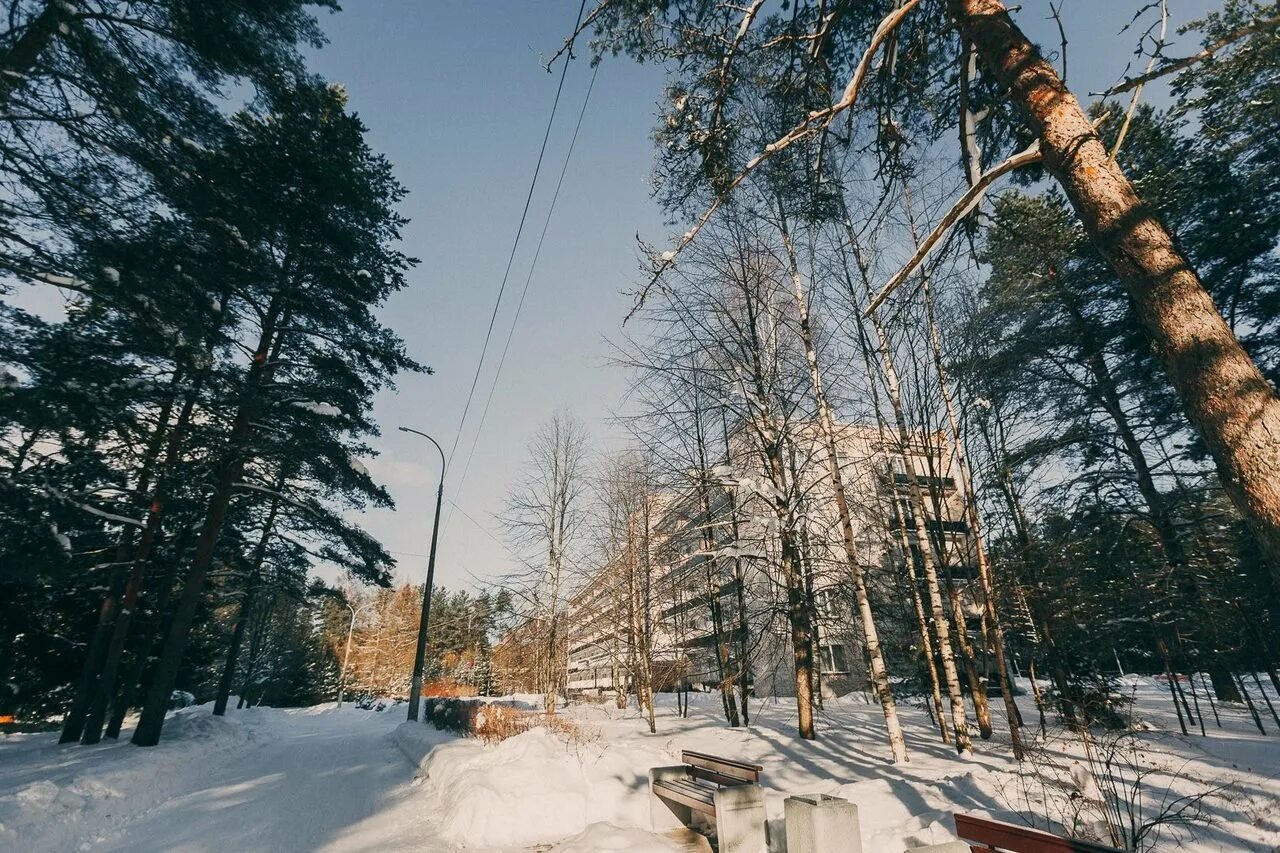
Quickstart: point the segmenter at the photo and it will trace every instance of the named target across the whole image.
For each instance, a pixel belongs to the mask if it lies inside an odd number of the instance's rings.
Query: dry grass
[[[538,727],[545,727],[554,734],[573,744],[580,744],[596,738],[577,724],[561,716],[538,711],[527,711],[501,704],[488,704],[479,709],[474,718],[471,734],[487,743],[496,743]]]

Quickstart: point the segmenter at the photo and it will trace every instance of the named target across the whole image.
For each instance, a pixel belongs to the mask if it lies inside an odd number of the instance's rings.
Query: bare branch
[[[766,146],[748,162],[716,199],[694,226],[682,236],[674,249],[663,253],[654,263],[649,283],[638,293],[636,306],[627,315],[628,319],[641,307],[650,288],[675,262],[681,251],[694,240],[715,213],[746,178],[765,162],[797,142],[825,130],[836,117],[853,107],[863,81],[875,55],[885,41],[921,0],[909,0],[881,20],[875,32],[840,100],[828,107],[813,111],[799,124],[786,134]]]
[[[930,234],[918,246],[912,257],[888,282],[872,300],[864,311],[863,316],[870,317],[885,300],[913,273],[942,238],[981,201],[987,189],[1002,176],[1021,167],[1041,161],[1042,156],[1038,141],[986,172],[952,207]]]
[[[1091,93],[1097,97],[1109,97],[1132,90],[1161,77],[1183,70],[1198,63],[1212,58],[1221,50],[1246,36],[1265,31],[1280,25],[1280,14],[1237,28],[1197,53],[1177,60],[1172,60],[1144,74],[1126,79],[1120,83],[1100,93]]]
[[[570,35],[564,41],[561,47],[543,64],[544,70],[550,72],[552,66],[559,57],[566,53],[572,54],[572,47],[577,37],[594,23],[597,17],[611,4],[612,0],[602,0],[599,5],[582,20]]]

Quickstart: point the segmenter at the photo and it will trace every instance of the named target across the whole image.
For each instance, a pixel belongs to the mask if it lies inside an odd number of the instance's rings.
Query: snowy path
[[[449,850],[449,845],[434,844],[421,799],[414,800],[414,769],[390,739],[391,724],[400,722],[398,713],[387,712],[386,718],[353,727],[346,714],[293,715],[278,736],[204,779],[196,789],[168,801],[120,827],[92,850],[121,851],[142,849],[175,851],[252,850],[273,851]]]
[[[0,744],[0,850],[169,851],[322,851],[411,850],[441,853],[455,848],[436,839],[420,789],[414,785],[415,769],[390,736],[402,719],[402,707],[378,714],[350,709],[255,710],[213,719],[204,707],[183,712],[166,724],[166,739],[156,750],[140,750],[125,743],[89,748],[57,746],[52,735],[26,736]]]

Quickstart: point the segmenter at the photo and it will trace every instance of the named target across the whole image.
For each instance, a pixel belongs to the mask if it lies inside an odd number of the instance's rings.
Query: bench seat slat
[[[714,815],[714,790],[710,787],[686,780],[662,780],[654,783],[654,789],[663,797],[680,803],[703,813]]]

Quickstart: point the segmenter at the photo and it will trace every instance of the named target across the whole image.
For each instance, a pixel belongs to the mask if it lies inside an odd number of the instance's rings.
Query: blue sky
[[[436,376],[406,378],[396,394],[383,394],[375,410],[384,430],[382,456],[369,467],[393,491],[399,511],[369,513],[364,523],[401,557],[401,578],[421,581],[427,547],[438,462],[425,441],[394,430],[403,423],[433,434],[448,450],[454,439],[557,82],[539,66],[570,30],[578,4],[572,0],[502,0],[482,4],[381,0],[349,3],[346,11],[324,21],[331,43],[313,57],[315,70],[348,86],[352,104],[371,128],[371,143],[390,157],[411,194],[403,209],[413,220],[404,235],[408,250],[424,261],[412,275],[412,288],[392,301],[383,317],[407,340],[413,355],[436,368]],[[620,293],[638,280],[635,235],[659,242],[667,233],[647,182],[653,159],[650,135],[663,82],[660,70],[619,58],[604,61],[511,350],[461,495],[456,490],[479,412],[473,410],[445,489],[462,511],[445,504],[437,582],[456,587],[505,570],[512,562],[495,519],[533,429],[559,406],[575,411],[602,445],[618,443],[608,419],[625,390],[621,372],[608,366],[604,336],[616,334],[630,301]],[[1083,97],[1122,76],[1137,34],[1120,32],[1136,5],[1090,0],[1064,0],[1071,86]],[[475,408],[481,407],[520,290],[591,70],[581,59],[571,67],[541,180],[495,331],[490,364],[481,377]],[[1033,36],[1055,51],[1059,40],[1045,0],[1029,0],[1017,20]],[[1175,24],[1199,13],[1206,4],[1200,0],[1170,7]],[[1172,55],[1193,49],[1186,40]]]
[[[446,3],[439,0],[349,0],[346,11],[321,19],[331,43],[311,56],[313,70],[347,87],[351,105],[370,128],[370,144],[388,156],[410,193],[401,210],[412,219],[404,234],[405,250],[423,261],[410,275],[411,286],[385,306],[382,319],[405,339],[413,356],[436,370],[435,376],[410,376],[377,400],[375,414],[385,434],[374,443],[382,455],[366,464],[397,500],[398,510],[368,512],[361,521],[400,558],[399,578],[419,583],[424,576],[439,460],[425,440],[396,431],[403,424],[434,435],[448,451],[453,443],[558,81],[541,66],[570,31],[578,8],[576,0],[493,0],[483,3]],[[614,57],[603,62],[520,321],[463,489],[457,488],[484,401],[592,70],[584,56],[571,66],[541,177],[470,417],[448,480],[436,580],[450,588],[506,572],[513,562],[496,519],[507,489],[520,470],[528,437],[557,408],[568,408],[587,424],[599,447],[617,446],[621,439],[608,421],[623,397],[625,376],[607,363],[606,336],[616,336],[631,301],[621,293],[639,280],[635,235],[658,244],[687,225],[667,229],[647,183],[653,163],[652,130],[663,82],[662,70]],[[1069,84],[1082,100],[1124,76],[1138,33],[1121,31],[1141,1],[1063,0],[1062,14],[1069,42]],[[1055,53],[1060,39],[1046,0],[1026,0],[1015,18],[1030,35]],[[1209,0],[1170,0],[1172,57],[1193,52],[1197,46],[1175,35],[1175,27],[1212,6]],[[19,288],[13,300],[43,314],[57,313],[63,300],[56,290],[45,286]],[[1145,97],[1158,103],[1165,98],[1164,86],[1152,86]]]
[[[324,21],[331,43],[311,59],[317,72],[346,85],[352,106],[371,128],[371,144],[389,157],[411,194],[402,209],[413,220],[404,235],[407,251],[423,260],[411,276],[412,288],[394,298],[382,317],[407,340],[412,355],[436,369],[434,377],[408,376],[396,392],[382,395],[374,412],[383,428],[382,456],[367,465],[397,498],[397,512],[369,512],[363,522],[401,557],[401,577],[421,581],[428,542],[439,459],[425,440],[395,431],[401,423],[423,430],[451,449],[545,127],[558,76],[539,66],[571,30],[578,2],[530,0],[482,4],[379,0],[349,3],[345,11]],[[592,70],[584,57],[571,66],[542,172],[468,424],[446,483],[446,493],[463,511],[446,502],[437,569],[437,581],[451,587],[505,570],[512,562],[495,519],[531,432],[559,406],[575,411],[602,442],[609,441],[608,416],[623,393],[623,375],[607,366],[604,336],[616,331],[629,303],[620,293],[637,277],[635,234],[657,239],[665,233],[647,181],[654,157],[649,136],[662,83],[660,71],[622,60],[603,63],[511,348],[460,497],[456,492],[478,419]]]

